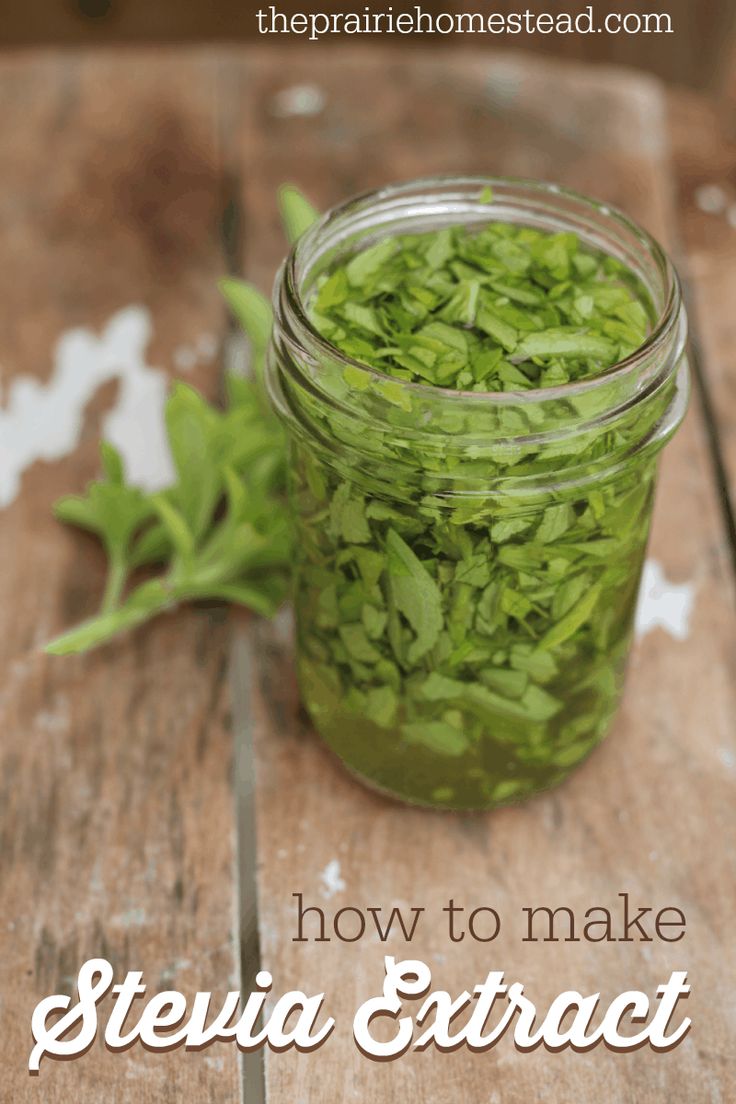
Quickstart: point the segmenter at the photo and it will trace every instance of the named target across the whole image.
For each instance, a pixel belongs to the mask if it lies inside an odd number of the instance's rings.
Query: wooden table
[[[735,543],[727,497],[736,495],[736,371],[733,360],[736,277],[736,146],[712,104],[629,72],[566,66],[513,56],[362,52],[251,52],[244,50],[18,55],[0,62],[0,221],[3,245],[2,400],[24,432],[26,455],[3,467],[1,605],[3,611],[0,772],[0,1096],[12,1102],[236,1102],[245,1075],[247,1104],[261,1100],[259,1060],[223,1044],[199,1054],[110,1054],[100,1045],[72,1064],[46,1061],[37,1080],[27,1076],[31,1009],[46,994],[70,991],[83,960],[104,955],[117,971],[143,970],[151,991],[248,988],[258,947],[277,990],[326,991],[340,1030],[316,1055],[267,1054],[264,1081],[269,1104],[469,1100],[493,1104],[725,1104],[736,1099],[733,984],[736,739]],[[214,283],[222,271],[244,272],[266,288],[283,249],[273,200],[277,184],[291,178],[323,206],[376,183],[434,172],[484,172],[556,179],[619,204],[669,243],[685,276],[696,327],[700,376],[687,422],[665,456],[651,552],[670,584],[692,587],[694,606],[686,640],[656,628],[637,643],[622,711],[610,740],[562,788],[527,804],[485,816],[451,816],[408,810],[364,791],[325,752],[299,718],[287,630],[209,609],[181,611],[116,645],[79,659],[44,658],[43,641],[94,608],[104,564],[96,546],[52,521],[51,502],[95,475],[100,430],[127,433],[154,406],[166,379],[182,374],[215,396],[223,359],[239,354]],[[374,943],[294,943],[294,892],[323,907],[411,904],[436,912],[451,896],[469,908],[491,904],[509,923],[494,945],[450,944],[430,922],[409,947],[455,993],[497,968],[524,982],[542,1006],[564,988],[614,995],[626,988],[652,990],[676,968],[690,971],[692,1035],[670,1054],[519,1054],[505,1043],[486,1055],[423,1053],[381,1066],[360,1057],[349,1034],[353,1011],[382,985],[382,947]],[[517,922],[522,905],[614,906],[620,891],[640,905],[677,905],[688,917],[687,937],[679,944],[521,944]],[[407,945],[395,940],[385,950],[406,957]],[[74,399],[65,370],[82,382]]]

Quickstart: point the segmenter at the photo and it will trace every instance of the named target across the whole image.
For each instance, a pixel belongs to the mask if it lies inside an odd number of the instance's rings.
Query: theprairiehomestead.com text
[[[337,12],[282,12],[274,5],[263,6],[255,13],[258,31],[261,35],[290,35],[303,36],[312,41],[331,35],[474,35],[510,36],[559,34],[571,35],[607,34],[611,35],[674,34],[673,17],[665,12],[620,12],[596,13],[592,4],[575,14],[567,12],[534,12],[528,9],[512,13],[488,11],[462,12],[437,12],[424,9],[420,3],[410,7],[395,9],[392,5],[380,9],[367,5]]]

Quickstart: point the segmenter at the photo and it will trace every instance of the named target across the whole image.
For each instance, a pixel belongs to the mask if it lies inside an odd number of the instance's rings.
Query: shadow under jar
[[[554,185],[512,180],[441,179],[390,187],[357,198],[329,212],[300,239],[276,277],[274,329],[267,370],[269,391],[289,433],[292,507],[297,531],[295,577],[298,676],[304,703],[319,733],[350,769],[370,785],[413,803],[457,809],[486,808],[513,801],[560,782],[605,735],[619,701],[651,516],[658,455],[685,415],[689,385],[685,318],[677,277],[666,255],[649,235],[617,211]],[[456,227],[475,235],[491,224],[512,223],[551,235],[575,234],[580,252],[615,259],[648,312],[647,338],[636,351],[591,378],[522,390],[457,390],[395,377],[348,356],[322,335],[313,318],[314,292],[336,268],[386,238]]]

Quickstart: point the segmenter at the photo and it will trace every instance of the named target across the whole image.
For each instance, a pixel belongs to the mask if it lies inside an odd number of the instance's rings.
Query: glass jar
[[[292,507],[298,536],[295,587],[298,677],[305,706],[322,738],[369,785],[413,803],[450,808],[485,808],[516,800],[560,782],[606,734],[620,696],[651,516],[658,454],[684,416],[689,388],[685,318],[677,275],[658,243],[617,210],[554,185],[516,180],[455,178],[413,182],[364,195],[329,212],[302,237],[281,268],[275,286],[275,323],[267,370],[268,389],[289,433]],[[343,355],[317,332],[309,317],[310,289],[336,261],[388,235],[418,233],[453,225],[479,227],[490,221],[511,221],[551,232],[573,231],[584,247],[610,254],[624,264],[648,304],[652,320],[649,338],[636,353],[595,378],[526,392],[462,392],[394,379]]]

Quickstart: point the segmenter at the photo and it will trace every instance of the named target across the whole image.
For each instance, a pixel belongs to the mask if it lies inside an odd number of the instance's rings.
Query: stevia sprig
[[[60,521],[86,530],[99,537],[108,558],[107,582],[98,614],[52,641],[45,650],[60,656],[89,650],[185,601],[220,600],[243,605],[262,615],[271,616],[285,598],[289,589],[292,537],[285,501],[286,460],[282,430],[266,401],[263,386],[263,365],[272,323],[271,307],[263,295],[249,283],[229,278],[220,282],[222,294],[251,341],[252,377],[228,376],[226,410],[216,409],[191,387],[176,382],[167,400],[165,411],[166,434],[176,473],[175,483],[165,491],[150,495],[126,482],[122,457],[108,441],[101,444],[103,478],[91,483],[84,495],[68,495],[56,502],[55,515]],[[308,202],[293,186],[280,191],[279,201],[287,237],[292,241],[317,214]],[[157,566],[157,575],[131,587],[131,578],[139,568]]]

